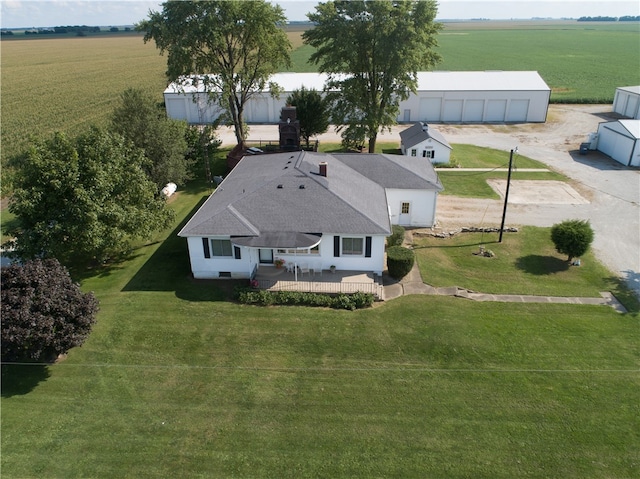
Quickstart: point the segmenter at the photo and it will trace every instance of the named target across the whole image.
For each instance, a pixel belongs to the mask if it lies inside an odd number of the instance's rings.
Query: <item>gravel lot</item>
[[[572,179],[569,187],[558,185],[545,194],[536,182],[512,182],[506,220],[506,226],[532,225],[537,226],[550,226],[565,219],[589,219],[595,231],[594,250],[601,261],[622,278],[640,295],[640,170],[623,166],[598,152],[590,152],[586,155],[579,154],[580,143],[585,141],[589,132],[595,132],[599,123],[616,119],[610,105],[555,105],[550,105],[546,124],[496,125],[435,125],[450,143],[462,143],[495,148],[504,151],[506,164],[511,149],[518,147],[519,154],[541,161],[550,168]],[[440,195],[437,208],[438,225],[444,229],[451,229],[461,226],[500,226],[503,200],[470,199]],[[251,125],[249,140],[272,140],[278,138],[277,125]],[[399,132],[410,125],[398,125],[378,136],[380,141],[397,141]],[[224,144],[235,144],[232,128],[219,128],[218,133]],[[339,142],[340,136],[332,130],[318,137],[321,142]],[[500,190],[499,181],[494,187]],[[513,161],[517,167],[517,155]]]

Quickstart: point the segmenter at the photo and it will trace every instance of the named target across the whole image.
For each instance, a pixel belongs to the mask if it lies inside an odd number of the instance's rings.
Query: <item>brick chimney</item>
[[[320,162],[319,165],[319,174],[320,176],[327,177],[327,162]]]

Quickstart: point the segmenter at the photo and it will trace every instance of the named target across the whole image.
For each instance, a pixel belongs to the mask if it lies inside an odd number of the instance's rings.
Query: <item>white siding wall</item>
[[[613,111],[628,118],[636,119],[640,119],[640,94],[620,89],[616,89],[613,106]]]
[[[536,90],[510,91],[427,91],[423,91],[411,95],[407,100],[400,102],[398,121],[405,121],[406,115],[413,121],[440,122],[458,123],[463,122],[484,123],[489,122],[546,122],[550,91]],[[256,94],[245,107],[245,122],[250,123],[277,123],[282,108],[290,91],[283,91],[278,98],[273,97],[267,92]],[[173,100],[179,96],[192,98],[193,93],[180,94],[171,92],[164,92],[168,117],[184,119],[191,123],[199,123],[203,117],[207,123],[218,117],[221,111],[214,104],[207,107],[208,112],[203,115],[199,112],[196,104],[189,100],[181,107]],[[187,118],[184,118],[183,108],[187,110]]]
[[[217,257],[205,258],[202,239],[201,237],[188,237],[187,241],[190,261],[193,274],[195,279],[218,279],[221,272],[230,273],[232,278],[249,278],[253,269],[253,265],[258,262],[257,255],[257,250],[253,250],[246,248],[241,248],[241,259],[237,259],[233,256],[229,257]],[[222,237],[215,237],[218,239],[229,239]]]
[[[416,157],[423,158],[423,152],[431,150],[435,151],[435,158],[424,158],[435,164],[442,163],[449,163],[451,150],[440,143],[431,139],[429,139],[412,146],[401,145],[401,149],[406,156],[412,156],[412,150],[416,149]]]
[[[417,190],[391,189],[386,189],[387,200],[389,207],[391,223],[395,225],[399,224],[403,226],[420,227],[430,227],[434,225],[436,217],[437,192],[433,191]],[[406,201],[410,204],[410,211],[408,221],[404,215],[401,215],[401,207]]]
[[[619,122],[608,122],[599,124],[598,129],[598,140],[597,149],[623,165],[630,166],[640,166],[640,141],[629,136],[629,133],[621,126]]]

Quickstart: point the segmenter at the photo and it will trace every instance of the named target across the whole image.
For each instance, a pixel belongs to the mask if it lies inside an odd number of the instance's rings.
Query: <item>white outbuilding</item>
[[[400,102],[398,122],[460,123],[514,123],[545,122],[547,114],[551,91],[537,71],[436,71],[432,72],[417,72],[418,85],[416,94],[411,94],[408,99]],[[328,75],[320,73],[277,73],[269,79],[279,85],[281,92],[278,96],[272,96],[266,89],[255,94],[245,107],[244,115],[246,123],[278,123],[281,110],[285,105],[286,99],[293,91],[302,87],[322,91]],[[219,104],[209,101],[202,86],[181,86],[172,82],[163,93],[169,118],[184,120],[195,124],[212,122],[222,113]]]
[[[418,122],[400,133],[402,155],[428,159],[432,164],[447,163],[450,161],[450,155],[452,148],[442,134],[436,129],[423,122]]]
[[[634,119],[640,119],[640,86],[629,86],[627,87],[620,87],[616,89],[613,105],[613,111],[624,117]]]
[[[629,119],[610,122],[603,122],[598,125],[597,140],[597,149],[623,165],[628,166],[640,167],[640,120],[634,120]]]

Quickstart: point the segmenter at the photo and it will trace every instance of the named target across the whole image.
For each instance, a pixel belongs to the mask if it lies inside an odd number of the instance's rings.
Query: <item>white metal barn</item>
[[[536,71],[491,71],[451,72],[437,71],[433,72],[418,72],[418,88],[416,93],[400,103],[398,122],[463,123],[545,122],[551,90]],[[319,73],[277,73],[270,79],[283,89],[278,98],[272,97],[268,91],[258,92],[245,107],[245,122],[250,123],[277,123],[288,94],[303,86],[323,91],[327,75]],[[164,92],[167,113],[170,118],[185,120],[191,123],[208,123],[219,117],[221,110],[219,105],[207,101],[207,97],[202,88],[170,84]]]
[[[629,86],[627,87],[620,87],[616,89],[613,106],[613,111],[625,117],[635,119],[640,119],[640,86]]]
[[[640,120],[619,120],[617,121],[600,123],[598,126],[598,136],[597,149],[625,166],[631,166],[640,167]]]

